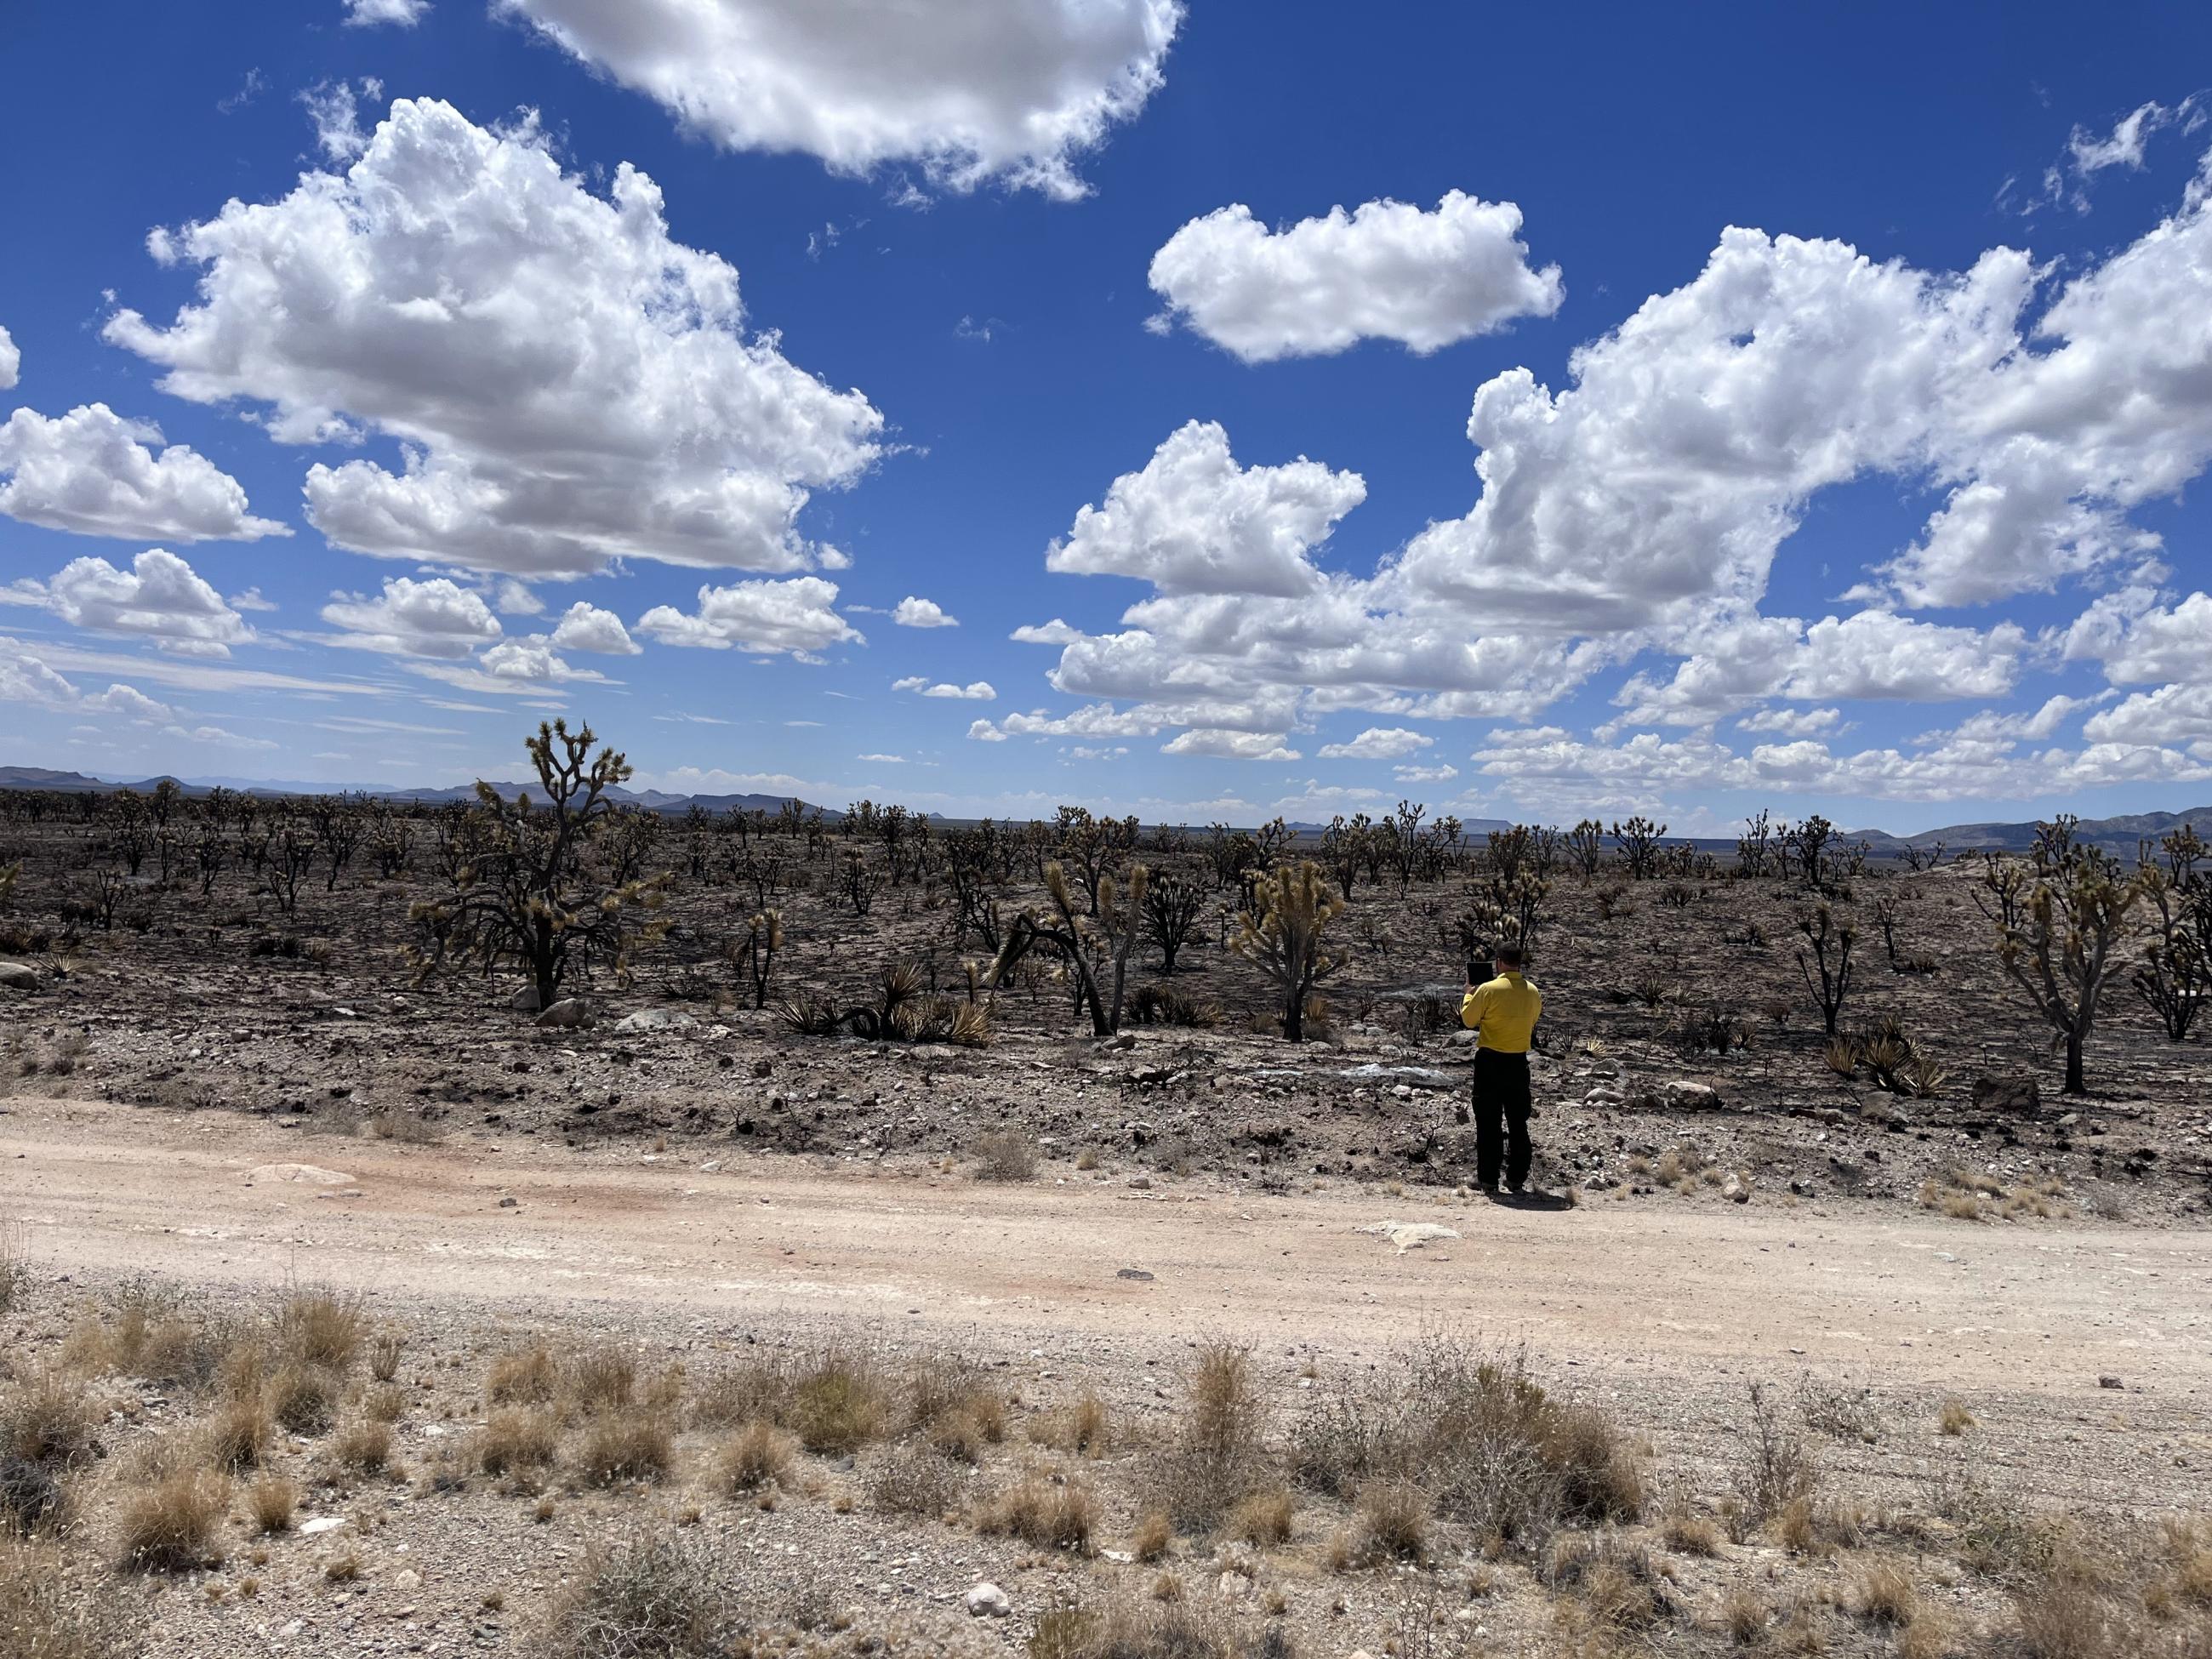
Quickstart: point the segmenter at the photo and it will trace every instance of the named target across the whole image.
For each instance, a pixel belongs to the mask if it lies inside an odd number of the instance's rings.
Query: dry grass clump
[[[27,1536],[65,1524],[69,1497],[56,1470],[9,1456],[0,1455],[0,1535]]]
[[[1247,1494],[1232,1507],[1224,1528],[1230,1537],[1258,1548],[1288,1543],[1293,1529],[1294,1498],[1287,1487],[1279,1486]]]
[[[613,1345],[599,1345],[568,1356],[559,1368],[559,1396],[570,1408],[588,1416],[622,1411],[631,1405],[636,1385],[636,1363],[633,1355]]]
[[[64,1345],[61,1358],[64,1366],[83,1372],[115,1373],[195,1391],[206,1388],[214,1379],[240,1339],[228,1322],[190,1320],[179,1313],[174,1292],[146,1281],[125,1285],[112,1295],[101,1312],[82,1320]]]
[[[1595,1534],[1571,1532],[1556,1537],[1545,1560],[1543,1575],[1547,1584],[1569,1593],[1582,1620],[1597,1626],[1617,1630],[1646,1630],[1674,1610],[1664,1579],[1653,1565],[1648,1552],[1610,1532]]]
[[[1723,1602],[1720,1623],[1735,1646],[1752,1646],[1764,1638],[1772,1616],[1772,1610],[1765,1600],[1742,1585],[1729,1589]]]
[[[299,1499],[299,1490],[292,1481],[278,1476],[265,1475],[255,1482],[247,1495],[248,1513],[257,1530],[263,1534],[281,1534],[291,1530]]]
[[[1063,1452],[1099,1456],[1109,1447],[1111,1434],[1109,1409],[1095,1393],[1086,1392],[1076,1400],[1051,1408],[1032,1419],[1027,1428],[1030,1439]]]
[[[218,1407],[202,1434],[205,1461],[210,1467],[232,1474],[258,1467],[265,1457],[275,1425],[266,1407],[258,1395],[228,1401]]]
[[[335,1418],[343,1384],[331,1371],[313,1364],[295,1360],[282,1364],[268,1380],[265,1396],[268,1407],[279,1425],[295,1434],[317,1434],[327,1430]]]
[[[370,1419],[359,1419],[344,1426],[331,1442],[331,1451],[342,1466],[359,1474],[379,1474],[389,1468],[393,1436],[389,1425]]]
[[[1942,1401],[1938,1417],[1938,1431],[1948,1437],[1958,1437],[1977,1425],[1977,1420],[1961,1401],[1953,1397]]]
[[[574,1454],[574,1467],[587,1484],[605,1486],[625,1480],[657,1481],[667,1473],[674,1460],[673,1435],[666,1421],[656,1416],[637,1415],[596,1419],[586,1430]]]
[[[47,1370],[17,1385],[0,1400],[0,1455],[46,1469],[61,1470],[78,1467],[93,1458],[97,1407],[79,1382],[58,1370]]]
[[[528,1348],[512,1350],[495,1358],[487,1374],[486,1397],[492,1405],[524,1404],[544,1404],[554,1399],[559,1377],[551,1352],[541,1343]]]
[[[1141,1517],[1131,1538],[1131,1552],[1138,1562],[1151,1563],[1164,1559],[1172,1545],[1174,1534],[1173,1522],[1164,1511],[1153,1510]]]
[[[1409,1480],[1381,1477],[1364,1482],[1356,1494],[1355,1505],[1361,1523],[1364,1556],[1370,1560],[1389,1559],[1417,1562],[1424,1559],[1433,1505],[1428,1494]]]
[[[1850,1594],[1851,1612],[1870,1623],[1898,1630],[1913,1625],[1920,1612],[1918,1594],[1911,1575],[1900,1562],[1881,1559],[1866,1565],[1857,1576]]]
[[[1941,1179],[1923,1182],[1917,1197],[1922,1206],[1954,1219],[1981,1221],[2000,1218],[2050,1218],[2067,1216],[2072,1212],[2063,1200],[2068,1193],[2063,1182],[2055,1176],[2039,1176],[2010,1188],[1986,1172],[1953,1168]]]
[[[1662,1524],[1662,1540],[1666,1548],[1680,1554],[1705,1558],[1717,1556],[1726,1539],[1720,1527],[1710,1518],[1679,1506],[1668,1513]]]
[[[1191,1370],[1187,1401],[1173,1442],[1154,1460],[1146,1481],[1148,1506],[1164,1510],[1177,1526],[1194,1530],[1212,1530],[1243,1498],[1275,1484],[1275,1468],[1265,1445],[1267,1412],[1254,1384],[1249,1352],[1230,1344],[1214,1344],[1200,1350]]]
[[[15,1223],[0,1224],[0,1316],[13,1310],[27,1284],[27,1252],[22,1230]]]
[[[870,1457],[862,1472],[862,1485],[872,1506],[888,1514],[940,1517],[957,1507],[967,1490],[963,1468],[918,1443],[908,1442],[880,1449]]]
[[[874,1356],[859,1349],[834,1346],[821,1351],[799,1370],[790,1386],[786,1425],[796,1432],[807,1451],[830,1455],[847,1455],[882,1437],[890,1419],[893,1402],[888,1381]]]
[[[216,1532],[228,1508],[230,1487],[228,1479],[206,1470],[180,1466],[141,1488],[124,1504],[119,1520],[118,1554],[123,1566],[149,1571],[186,1571],[206,1563],[213,1553]]]
[[[749,1493],[786,1482],[798,1452],[796,1438],[768,1421],[755,1419],[744,1426],[723,1445],[716,1462],[717,1481],[725,1491],[733,1493]]]
[[[933,1357],[915,1362],[908,1372],[908,1425],[943,1455],[971,1463],[978,1462],[985,1448],[1003,1442],[1007,1426],[1006,1401],[982,1367],[957,1356]]]
[[[475,1433],[470,1450],[471,1459],[483,1474],[493,1476],[510,1475],[551,1466],[557,1450],[557,1425],[552,1413],[543,1408],[509,1407],[495,1412]]]
[[[738,1651],[746,1626],[743,1601],[724,1559],[707,1540],[657,1531],[638,1534],[595,1552],[552,1601],[529,1651],[550,1659],[720,1659]]]
[[[380,1384],[390,1384],[396,1379],[405,1346],[404,1335],[396,1332],[386,1331],[378,1334],[371,1343],[369,1350],[369,1370],[372,1379]]]
[[[1560,1523],[1637,1519],[1646,1502],[1641,1472],[1625,1437],[1607,1415],[1589,1406],[1553,1399],[1529,1374],[1523,1354],[1487,1353],[1458,1340],[1439,1334],[1401,1351],[1388,1366],[1319,1389],[1291,1437],[1293,1474],[1300,1484],[1349,1500],[1370,1480],[1408,1481],[1427,1493],[1438,1514],[1501,1540],[1540,1539]]]
[[[1036,1147],[1032,1138],[1015,1129],[990,1130],[976,1138],[973,1149],[976,1161],[975,1176],[981,1181],[1012,1183],[1028,1182],[1035,1177],[1039,1162]]]
[[[106,1576],[77,1572],[58,1547],[47,1543],[28,1543],[0,1538],[0,1653],[10,1659],[110,1659],[135,1650],[138,1615]]]
[[[1032,1474],[996,1495],[984,1505],[976,1520],[977,1530],[989,1535],[1008,1534],[1036,1546],[1089,1554],[1098,1518],[1098,1504],[1087,1486],[1071,1479],[1054,1480]]]
[[[1216,1613],[1187,1601],[1178,1591],[1146,1601],[1120,1601],[1087,1607],[1061,1605],[1041,1613],[1029,1646],[1030,1659],[1291,1659],[1293,1651],[1281,1626],[1271,1626],[1250,1640],[1243,1639]]]
[[[303,1364],[343,1374],[351,1367],[367,1337],[367,1320],[359,1298],[326,1291],[301,1290],[291,1292],[280,1307],[276,1322],[277,1337],[283,1352]]]

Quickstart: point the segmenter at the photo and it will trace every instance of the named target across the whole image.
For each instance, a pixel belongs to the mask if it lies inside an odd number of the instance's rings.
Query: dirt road
[[[1061,1335],[1121,1345],[1215,1334],[1358,1352],[1448,1321],[1607,1368],[1855,1371],[1909,1385],[2014,1389],[2087,1400],[2113,1374],[2173,1405],[2212,1401],[2212,1234],[2045,1222],[1978,1225],[1864,1208],[1669,1196],[1553,1212],[1345,1188],[1279,1196],[1197,1182],[1134,1188],[1124,1176],[1068,1176],[1009,1187],[923,1171],[823,1171],[788,1158],[714,1158],[720,1146],[587,1154],[526,1140],[410,1146],[285,1130],[266,1120],[18,1097],[0,1117],[0,1216],[18,1218],[33,1261],[96,1274],[149,1270],[201,1283],[269,1284],[296,1277],[405,1297],[508,1303],[544,1316],[567,1304],[657,1309],[707,1320],[838,1311],[1014,1340]],[[1365,1228],[1387,1220],[1429,1221],[1459,1233],[1401,1253]]]

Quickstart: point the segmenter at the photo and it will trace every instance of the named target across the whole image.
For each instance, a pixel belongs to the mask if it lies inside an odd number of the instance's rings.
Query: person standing
[[[1533,1153],[1528,1127],[1533,1101],[1528,1054],[1543,1003],[1537,988],[1525,976],[1525,952],[1516,941],[1506,941],[1496,949],[1498,975],[1478,986],[1470,974],[1461,1011],[1462,1026],[1478,1032],[1474,1083],[1479,1178],[1485,1193],[1500,1190],[1516,1197],[1524,1194]]]

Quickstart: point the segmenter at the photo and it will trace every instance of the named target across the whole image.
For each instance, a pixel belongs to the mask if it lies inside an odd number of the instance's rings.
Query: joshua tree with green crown
[[[1252,908],[1243,915],[1234,949],[1258,964],[1281,996],[1285,1038],[1292,1042],[1303,1041],[1305,1004],[1316,984],[1341,966],[1341,959],[1329,956],[1322,946],[1326,927],[1344,909],[1344,902],[1314,861],[1303,860],[1270,871],[1255,881]]]

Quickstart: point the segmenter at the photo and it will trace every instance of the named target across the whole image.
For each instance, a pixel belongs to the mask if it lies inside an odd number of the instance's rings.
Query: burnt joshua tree
[[[1984,909],[1999,926],[1998,959],[2013,982],[2057,1036],[2065,1048],[2066,1093],[2086,1094],[2083,1054],[2107,982],[2118,966],[2112,955],[2129,913],[2143,892],[2140,879],[2123,876],[2112,855],[2073,840],[2076,818],[2064,817],[2039,825],[2028,866],[2029,891],[2009,918],[1985,903]]]
[[[573,734],[557,720],[526,742],[543,791],[542,804],[523,792],[510,802],[481,781],[470,814],[477,846],[471,860],[456,870],[447,898],[416,904],[412,914],[428,944],[417,952],[418,972],[427,975],[450,954],[487,969],[511,962],[530,976],[541,1007],[556,1001],[573,967],[593,957],[605,957],[620,971],[629,938],[626,913],[658,905],[659,884],[635,881],[605,884],[587,880],[582,850],[615,807],[607,792],[631,775],[625,757],[608,746],[592,757],[594,734],[587,726]]]

